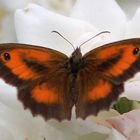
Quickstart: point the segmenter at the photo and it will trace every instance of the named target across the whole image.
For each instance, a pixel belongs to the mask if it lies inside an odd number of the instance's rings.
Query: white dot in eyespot
[[[10,60],[11,58],[10,54],[8,53],[4,53],[3,56],[6,61]]]
[[[135,48],[133,51],[134,56],[135,55],[139,52],[139,48]]]

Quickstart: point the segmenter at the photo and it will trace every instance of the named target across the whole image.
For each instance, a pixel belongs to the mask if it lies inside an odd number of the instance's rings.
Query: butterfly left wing
[[[28,45],[22,44],[0,44],[0,77],[4,79],[8,83],[12,85],[17,87],[18,95],[19,100],[24,104],[24,107],[30,109],[33,115],[41,115],[47,120],[53,118],[58,120],[69,119],[71,118],[71,104],[69,98],[69,90],[70,82],[69,75],[65,72],[64,63],[68,60],[67,56],[57,51],[50,49]]]
[[[129,39],[127,40],[121,41],[113,43],[108,44],[95,49],[84,55],[83,60],[85,63],[85,68],[81,69],[77,77],[77,86],[79,95],[76,104],[76,113],[77,117],[85,118],[89,115],[95,114],[96,115],[100,110],[105,109],[109,109],[110,106],[113,101],[117,100],[118,96],[124,91],[124,82],[128,79],[132,77],[136,74],[136,72],[140,71],[140,39]]]

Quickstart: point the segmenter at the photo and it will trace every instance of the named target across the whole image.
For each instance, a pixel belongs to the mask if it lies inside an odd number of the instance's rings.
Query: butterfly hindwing
[[[68,99],[69,97],[69,89],[70,81],[71,81],[69,76],[65,71],[64,64],[67,60],[69,58],[65,55],[61,53],[51,49],[48,49],[39,47],[35,47],[30,45],[14,44],[1,44],[0,47],[0,77],[2,78],[8,83],[12,85],[17,87],[19,100],[21,100],[24,105],[24,107],[30,109],[33,115],[37,115],[39,114],[43,116],[46,120],[53,118],[58,119],[56,120],[70,119],[71,115],[71,104]]]
[[[97,114],[100,110],[104,109],[108,109],[113,101],[115,101],[118,97],[124,90],[124,82],[136,74],[136,72],[140,71],[140,39],[128,39],[130,40],[126,40],[108,44],[95,49],[89,52],[83,56],[83,60],[85,61],[85,67],[78,73],[77,84],[79,96],[76,105],[76,111],[77,117],[85,118],[89,115],[93,114]]]

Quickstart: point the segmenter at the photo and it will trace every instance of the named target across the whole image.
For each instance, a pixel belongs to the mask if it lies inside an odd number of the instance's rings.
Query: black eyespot
[[[133,51],[134,56],[135,55],[138,54],[139,50],[139,48],[135,48]]]
[[[8,53],[4,53],[3,56],[6,61],[10,60],[11,58],[10,54]]]

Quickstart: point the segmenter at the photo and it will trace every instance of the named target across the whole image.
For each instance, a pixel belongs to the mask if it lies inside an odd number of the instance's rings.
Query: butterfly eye
[[[4,60],[8,61],[8,59],[9,61],[11,57],[9,53],[4,53],[3,56]]]
[[[139,50],[139,48],[135,48],[133,51],[134,56],[135,55],[138,54]]]

